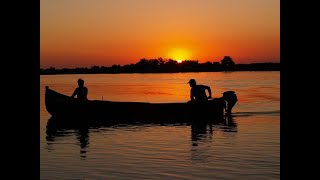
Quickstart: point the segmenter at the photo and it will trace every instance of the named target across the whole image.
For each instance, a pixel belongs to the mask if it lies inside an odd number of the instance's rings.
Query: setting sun
[[[179,48],[176,48],[172,49],[170,52],[169,50],[168,57],[170,58],[177,61],[179,63],[183,62],[182,61],[190,59],[190,54],[187,50]]]

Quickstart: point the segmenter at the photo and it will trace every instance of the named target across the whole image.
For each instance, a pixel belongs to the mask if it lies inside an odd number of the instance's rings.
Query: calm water
[[[62,75],[40,76],[40,179],[211,179],[255,179],[280,179],[280,72],[211,72],[207,73],[146,74],[114,74],[92,75]],[[64,94],[71,95],[76,86],[76,82],[79,77],[85,79],[85,84],[89,89],[88,99],[99,99],[121,101],[163,102],[188,102],[190,88],[187,83],[190,78],[195,78],[199,84],[210,85],[213,92],[213,97],[221,97],[221,93],[228,90],[235,90],[239,100],[233,110],[233,123],[214,125],[194,134],[190,125],[128,125],[83,129],[65,129],[49,135],[46,132],[46,125],[50,116],[45,108],[44,99],[45,85]]]

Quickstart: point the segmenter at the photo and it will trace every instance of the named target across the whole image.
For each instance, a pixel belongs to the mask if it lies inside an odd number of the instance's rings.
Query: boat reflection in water
[[[90,127],[84,124],[77,124],[77,126],[74,126],[70,124],[65,123],[61,123],[60,119],[58,122],[55,118],[50,118],[47,123],[46,130],[46,140],[48,145],[50,145],[55,141],[57,137],[63,137],[75,132],[78,141],[80,146],[80,157],[85,158],[86,158],[87,148],[88,150],[89,144],[89,129]]]
[[[197,146],[197,141],[203,139],[201,138],[205,138],[207,135],[212,136],[213,132],[213,128],[214,126],[217,130],[221,130],[225,132],[237,132],[237,123],[236,123],[231,115],[229,115],[222,119],[214,121],[199,123],[192,123],[191,126],[191,139],[193,143],[194,146]]]
[[[237,123],[236,123],[231,115],[228,115],[223,119],[216,121],[205,123],[197,123],[191,124],[191,151],[190,149],[191,154],[190,157],[193,163],[206,163],[210,161],[210,159],[214,159],[214,156],[217,156],[216,152],[221,152],[219,151],[215,151],[216,148],[225,148],[221,144],[220,140],[218,140],[214,141],[214,137],[215,135],[233,137],[237,131]],[[212,146],[216,146],[213,149]],[[221,137],[217,138],[221,139]],[[221,147],[216,147],[219,146]]]
[[[76,133],[77,140],[80,146],[80,155],[82,158],[86,158],[90,142],[89,129],[102,129],[106,127],[112,127],[116,124],[110,124],[106,123],[102,124],[92,123],[89,124],[85,123],[79,123],[73,124],[74,121],[59,119],[52,117],[47,121],[46,132],[46,139],[48,146],[53,145],[55,141],[59,138],[72,135]],[[191,142],[194,147],[198,146],[199,142],[203,142],[207,139],[212,139],[213,131],[217,130],[221,130],[225,132],[237,132],[237,125],[231,116],[227,116],[222,119],[217,119],[210,121],[203,121],[195,120],[190,123],[182,123],[181,126],[190,126],[191,132]],[[139,126],[139,123],[135,123],[131,124],[126,124],[131,125]],[[170,125],[168,124],[157,124],[151,123],[157,125]],[[191,151],[195,151],[193,148]],[[85,121],[79,121],[82,122],[87,122]],[[180,124],[175,124],[176,126]],[[140,125],[146,125],[145,124]]]

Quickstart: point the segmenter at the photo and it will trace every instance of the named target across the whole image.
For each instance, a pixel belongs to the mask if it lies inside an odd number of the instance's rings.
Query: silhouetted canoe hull
[[[122,124],[133,123],[184,123],[189,122],[192,120],[211,120],[223,118],[224,114],[225,101],[221,98],[216,98],[205,103],[200,104],[198,103],[155,103],[133,102],[120,102],[96,100],[80,101],[79,100],[62,94],[48,88],[46,88],[45,97],[45,103],[47,111],[56,119],[63,119],[63,121],[76,122],[90,121],[91,122],[101,122],[113,124],[124,123]]]

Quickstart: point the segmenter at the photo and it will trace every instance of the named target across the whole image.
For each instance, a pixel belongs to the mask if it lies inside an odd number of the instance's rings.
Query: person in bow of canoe
[[[84,80],[80,78],[79,78],[77,82],[78,82],[78,86],[74,91],[71,97],[74,98],[76,95],[77,99],[82,100],[87,100],[87,97],[88,91],[87,87],[84,86]]]

